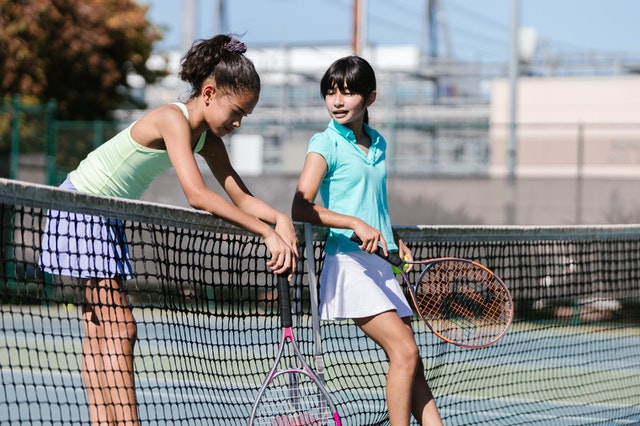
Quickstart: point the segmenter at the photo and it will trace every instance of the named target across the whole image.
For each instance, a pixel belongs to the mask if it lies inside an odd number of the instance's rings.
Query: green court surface
[[[612,327],[605,324],[543,328],[540,323],[515,323],[504,339],[493,347],[476,350],[455,348],[426,333],[421,341],[428,378],[448,424],[466,424],[480,418],[510,424],[509,419],[519,419],[517,424],[599,424],[638,424],[640,420],[640,403],[631,391],[640,385],[640,327]],[[276,318],[229,319],[223,328],[212,329],[205,317],[182,314],[171,319],[171,326],[165,322],[165,314],[157,315],[154,311],[137,309],[135,314],[139,322],[140,343],[136,348],[137,391],[142,416],[150,421],[171,424],[173,418],[184,418],[184,412],[175,412],[178,406],[194,411],[192,424],[207,424],[206,418],[228,415],[231,409],[240,418],[248,413],[255,394],[269,368],[279,331]],[[0,361],[4,386],[0,400],[9,411],[1,410],[0,420],[15,420],[17,412],[32,419],[36,412],[43,417],[37,422],[86,421],[85,399],[79,369],[82,330],[78,312],[66,306],[39,307],[5,307],[1,316],[4,329],[14,331],[0,336]],[[366,351],[338,351],[328,346],[325,358],[327,383],[342,413],[355,415],[366,405],[384,411],[384,375],[387,365],[383,358],[369,359]],[[33,409],[43,397],[33,398],[44,388],[49,390],[47,409]],[[345,341],[368,346],[370,342],[356,335],[345,335]],[[616,342],[615,357],[611,358],[611,341]],[[228,344],[235,339],[239,342],[236,350]],[[226,341],[216,350],[215,339]],[[604,349],[608,359],[597,359]],[[514,356],[514,346],[522,349]],[[307,338],[307,326],[301,334]],[[173,337],[169,345],[166,335]]]

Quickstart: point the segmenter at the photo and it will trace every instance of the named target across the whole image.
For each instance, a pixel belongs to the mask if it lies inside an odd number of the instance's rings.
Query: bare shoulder
[[[182,132],[188,135],[189,129],[189,123],[180,108],[174,104],[166,104],[157,107],[149,111],[134,124],[131,130],[131,136],[137,143],[151,148],[164,149],[164,139],[167,137],[179,137]]]
[[[175,104],[164,104],[153,109],[148,112],[145,116],[151,117],[155,120],[178,120],[181,122],[189,123],[188,122],[182,110]]]

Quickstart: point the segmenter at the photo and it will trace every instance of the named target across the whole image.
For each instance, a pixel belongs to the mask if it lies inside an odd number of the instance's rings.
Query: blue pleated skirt
[[[112,278],[131,279],[133,276],[124,224],[121,220],[71,212],[50,210],[47,213],[46,223],[44,228],[39,263],[41,268],[50,274],[68,276],[86,279],[91,278]],[[68,176],[61,188],[71,190],[76,190]]]

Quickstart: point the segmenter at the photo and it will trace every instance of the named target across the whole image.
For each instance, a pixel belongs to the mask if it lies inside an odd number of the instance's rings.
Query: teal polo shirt
[[[309,142],[308,153],[312,152],[320,154],[326,160],[327,170],[319,189],[323,204],[326,208],[341,214],[358,217],[371,226],[381,231],[389,250],[398,250],[394,241],[387,201],[386,141],[376,130],[365,124],[363,129],[373,142],[367,155],[357,146],[354,132],[332,119],[325,131],[315,134]],[[357,244],[349,240],[353,232],[351,229],[331,228],[326,242],[325,251],[330,254],[360,250]]]

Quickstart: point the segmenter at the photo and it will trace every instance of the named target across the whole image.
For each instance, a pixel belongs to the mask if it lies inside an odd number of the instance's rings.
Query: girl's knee
[[[413,341],[411,344],[407,343],[408,344],[399,345],[395,348],[394,352],[395,356],[390,357],[390,361],[393,362],[394,360],[409,368],[413,369],[417,368],[420,363],[420,355],[419,350],[416,344]]]
[[[407,362],[410,363],[416,368],[419,366],[420,362],[420,354],[418,349],[415,345],[409,349],[406,354]]]
[[[124,331],[120,334],[124,336],[129,340],[134,341],[137,339],[137,324],[133,321],[126,321],[122,326],[122,331]]]
[[[111,334],[111,338],[135,342],[137,338],[137,324],[133,318],[125,317],[124,319],[120,318],[117,320],[113,321],[107,334]]]
[[[135,320],[132,316],[126,315],[124,317],[120,316],[113,318],[102,318],[102,320],[96,320],[96,315],[88,314],[85,317],[85,329],[88,336],[108,338],[134,342],[137,338],[137,325]]]

